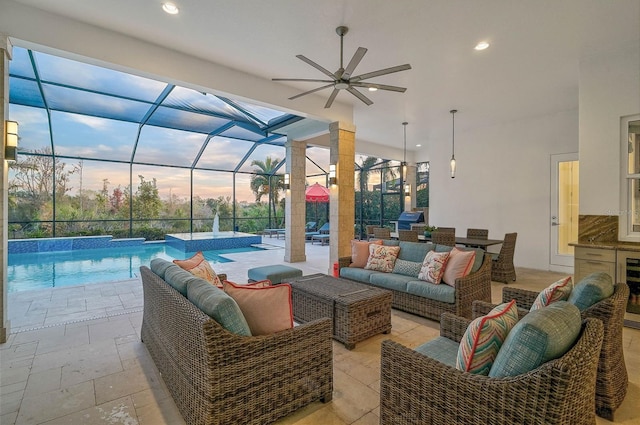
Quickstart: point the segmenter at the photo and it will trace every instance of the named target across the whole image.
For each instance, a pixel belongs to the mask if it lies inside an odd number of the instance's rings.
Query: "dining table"
[[[463,245],[467,247],[478,247],[482,249],[486,250],[489,246],[502,244],[504,240],[498,239],[481,239],[473,238],[461,237],[455,236],[455,243],[459,245]],[[431,236],[418,235],[419,241],[431,242]]]

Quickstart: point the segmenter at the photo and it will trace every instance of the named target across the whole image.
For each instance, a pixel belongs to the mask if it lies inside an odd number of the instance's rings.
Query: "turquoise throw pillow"
[[[394,266],[393,271],[394,274],[399,274],[413,277],[417,278],[419,274],[422,267],[422,262],[406,261],[408,260],[397,259]],[[401,250],[402,253],[402,247]]]
[[[546,362],[562,356],[572,347],[580,333],[582,323],[580,313],[577,307],[565,301],[558,301],[546,307],[530,312],[516,324],[507,336],[495,359],[488,376],[497,378],[520,375],[535,369]]]
[[[576,306],[581,312],[600,301],[611,296],[614,292],[614,287],[611,276],[609,274],[602,272],[596,272],[585,277],[577,284],[576,284],[569,297],[568,302]]]
[[[250,328],[236,301],[222,290],[208,282],[200,278],[195,277],[187,286],[187,298],[197,307],[212,318],[228,331],[243,336],[251,336]]]

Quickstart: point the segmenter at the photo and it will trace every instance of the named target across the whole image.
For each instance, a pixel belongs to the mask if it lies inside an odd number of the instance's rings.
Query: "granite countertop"
[[[640,243],[628,242],[623,241],[609,242],[603,242],[599,241],[591,242],[582,242],[578,241],[576,242],[570,242],[569,245],[576,247],[592,248],[603,249],[616,250],[627,251],[640,252]]]

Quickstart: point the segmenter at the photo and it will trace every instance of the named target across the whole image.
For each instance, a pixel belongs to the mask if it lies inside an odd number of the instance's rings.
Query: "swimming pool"
[[[161,243],[116,248],[93,249],[51,252],[44,252],[8,255],[8,292],[14,292],[55,287],[62,287],[129,279],[138,276],[140,265],[148,265],[153,258],[163,258],[168,260],[189,258],[194,253],[185,253]],[[212,263],[223,263],[233,261],[221,256],[226,253],[259,251],[259,248],[248,247],[213,251],[203,251],[205,258]]]

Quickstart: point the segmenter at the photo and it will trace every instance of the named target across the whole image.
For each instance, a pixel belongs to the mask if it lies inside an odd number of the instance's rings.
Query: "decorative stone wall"
[[[583,243],[608,242],[618,242],[618,227],[619,217],[611,215],[579,215],[578,222],[578,242]]]
[[[285,145],[286,149],[286,172],[290,174],[290,189],[286,190],[285,219],[285,254],[284,261],[289,262],[301,262],[306,261],[305,244],[305,225],[306,209],[305,194],[306,166],[306,142],[300,141],[288,140]]]

